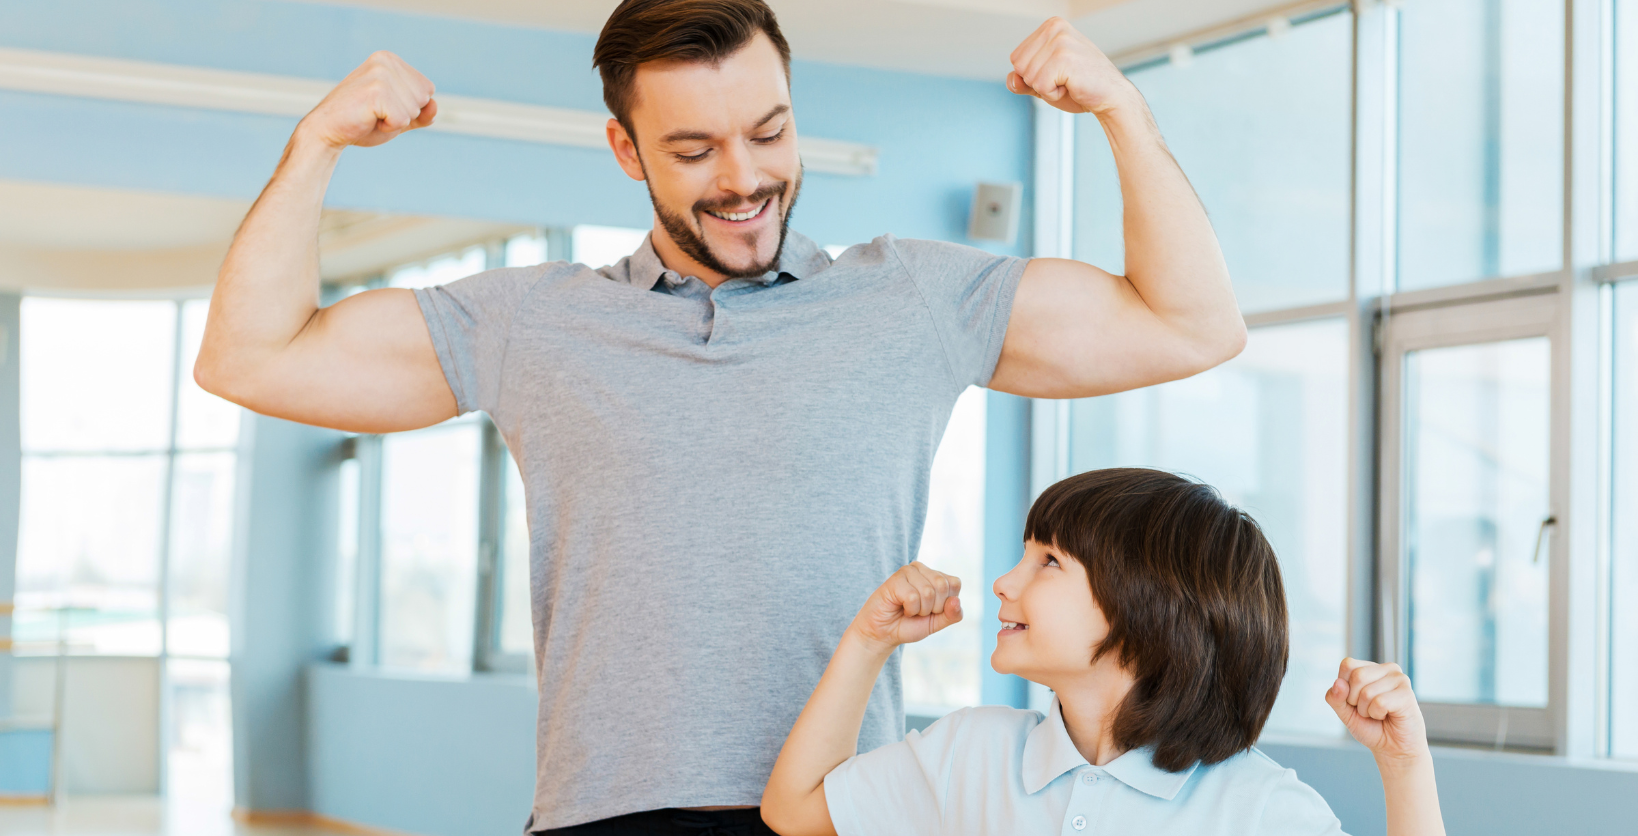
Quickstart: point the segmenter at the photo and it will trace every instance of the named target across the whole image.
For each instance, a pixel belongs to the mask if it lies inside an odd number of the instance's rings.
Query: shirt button
[[[1098,778],[1096,774],[1091,772],[1085,772],[1082,777],[1083,782],[1087,784],[1095,784]]]
[[[1087,822],[1086,818],[1083,816],[1076,816],[1071,822],[1072,827],[1077,831],[1085,829]]]

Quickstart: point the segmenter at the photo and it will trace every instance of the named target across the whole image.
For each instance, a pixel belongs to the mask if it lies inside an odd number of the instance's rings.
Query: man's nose
[[[719,158],[720,162],[719,166],[717,187],[723,191],[747,196],[755,192],[759,185],[759,175],[749,152],[742,143],[729,143]]]

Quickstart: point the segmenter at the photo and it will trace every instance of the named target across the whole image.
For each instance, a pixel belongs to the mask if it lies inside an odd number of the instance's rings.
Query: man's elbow
[[[239,405],[246,406],[251,397],[249,382],[251,377],[244,363],[218,350],[211,350],[208,344],[200,350],[193,367],[193,379],[202,390]]]
[[[1248,333],[1243,319],[1236,311],[1233,317],[1224,321],[1220,326],[1197,338],[1195,345],[1193,368],[1189,370],[1188,375],[1197,374],[1219,366],[1239,356],[1247,345]]]

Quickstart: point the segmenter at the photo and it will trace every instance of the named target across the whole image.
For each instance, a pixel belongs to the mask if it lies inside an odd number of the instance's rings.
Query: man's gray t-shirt
[[[879,238],[832,258],[792,231],[775,272],[711,287],[665,269],[648,241],[620,263],[597,270],[563,262],[491,271],[416,293],[442,367],[462,412],[489,413],[520,467],[528,510],[533,620],[539,683],[536,792],[529,828],[546,829],[663,807],[757,804],[778,751],[849,622],[877,585],[916,554],[924,520],[932,459],[957,397],[969,385],[986,385],[996,365],[1024,260],[942,242]],[[903,737],[900,683],[896,657],[871,696],[858,745],[865,752]]]

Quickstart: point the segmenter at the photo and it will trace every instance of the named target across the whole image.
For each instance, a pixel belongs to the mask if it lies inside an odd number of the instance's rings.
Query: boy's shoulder
[[[944,739],[953,744],[958,737],[963,748],[984,747],[1012,748],[1021,746],[1032,730],[1046,719],[1040,711],[1003,706],[986,705],[961,708],[946,715],[927,727],[919,735],[925,739]]]

